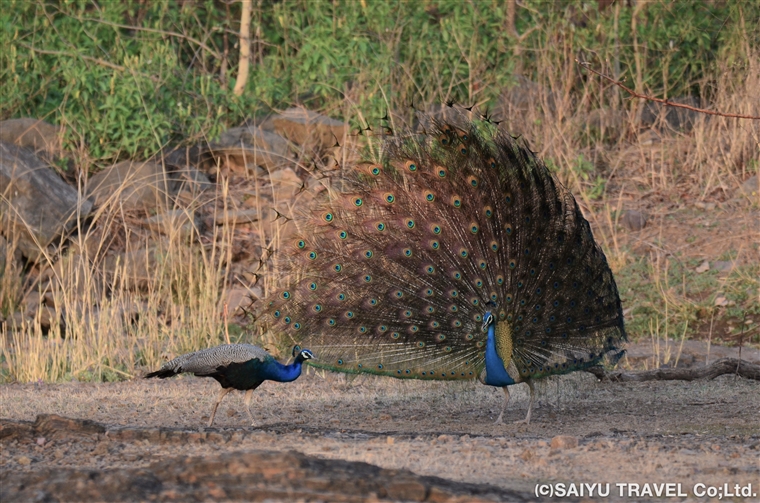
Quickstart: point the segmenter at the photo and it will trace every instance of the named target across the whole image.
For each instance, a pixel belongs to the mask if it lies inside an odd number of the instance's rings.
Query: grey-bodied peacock
[[[355,165],[347,175],[349,189],[325,202],[312,213],[305,233],[293,240],[288,257],[292,270],[290,283],[264,302],[261,319],[319,354],[315,366],[339,372],[376,374],[401,378],[447,380],[479,379],[482,383],[503,388],[506,397],[496,423],[501,423],[509,398],[508,386],[525,381],[530,386],[531,398],[525,422],[529,422],[534,401],[534,379],[571,372],[621,357],[626,336],[618,291],[609,266],[573,196],[525,145],[487,120],[472,121],[460,116],[454,122],[426,117],[419,129],[387,135],[382,143],[380,161]]]
[[[218,381],[222,387],[215,402],[208,425],[212,426],[218,406],[226,395],[234,389],[246,391],[244,402],[246,411],[253,426],[254,420],[250,410],[250,403],[253,391],[265,381],[290,382],[298,378],[301,374],[303,362],[314,357],[310,350],[294,346],[292,354],[295,358],[294,363],[287,365],[281,364],[263,348],[250,344],[226,344],[186,354],[165,363],[159,370],[146,374],[145,378],[167,378],[182,373],[191,373],[200,377],[211,377]]]

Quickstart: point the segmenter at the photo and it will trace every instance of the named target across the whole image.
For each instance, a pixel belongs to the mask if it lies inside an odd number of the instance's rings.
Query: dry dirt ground
[[[252,410],[257,423],[251,427],[243,409],[242,393],[229,394],[220,407],[214,427],[205,428],[218,387],[214,380],[189,377],[114,383],[16,384],[1,386],[0,437],[0,499],[4,501],[348,501],[535,501],[536,483],[611,483],[610,497],[556,498],[552,501],[706,501],[694,494],[694,486],[753,485],[751,497],[727,497],[728,501],[760,501],[760,383],[724,375],[711,381],[624,383],[598,382],[591,374],[581,373],[550,379],[538,387],[539,405],[529,426],[511,423],[524,417],[529,399],[523,385],[515,387],[505,425],[493,425],[503,397],[500,390],[475,383],[410,382],[362,375],[350,381],[342,375],[309,372],[292,384],[266,383],[255,392]],[[656,484],[679,482],[686,497],[619,496],[618,483]],[[40,414],[54,414],[93,422],[72,421]]]

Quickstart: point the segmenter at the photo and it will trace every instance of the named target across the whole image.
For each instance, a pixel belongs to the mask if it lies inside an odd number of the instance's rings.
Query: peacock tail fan
[[[626,339],[618,290],[605,257],[572,195],[528,148],[490,124],[458,120],[457,125],[427,117],[425,131],[397,133],[382,143],[382,162],[357,165],[349,173],[351,191],[340,193],[314,210],[303,234],[294,239],[287,253],[295,280],[266,301],[262,319],[315,353],[312,365],[340,372],[367,373],[417,379],[473,379],[484,369],[487,335],[481,328],[485,312],[493,313],[508,354],[522,379],[575,371],[598,363],[607,356],[620,357],[620,343]]]

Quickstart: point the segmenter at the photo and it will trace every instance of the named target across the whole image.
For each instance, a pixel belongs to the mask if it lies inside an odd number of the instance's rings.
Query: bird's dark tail
[[[156,371],[146,374],[145,379],[157,377],[162,379],[171,377],[177,374],[176,370],[172,369],[163,368]]]

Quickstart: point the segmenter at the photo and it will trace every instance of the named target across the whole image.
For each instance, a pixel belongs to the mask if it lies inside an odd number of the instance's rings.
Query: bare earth
[[[214,428],[204,428],[219,385],[211,379],[188,378],[97,384],[14,384],[0,387],[2,405],[0,427],[0,494],[2,501],[62,501],[83,498],[88,500],[217,501],[232,500],[267,501],[532,501],[536,483],[611,483],[610,498],[570,498],[563,501],[705,501],[691,493],[696,483],[713,486],[753,484],[749,498],[731,497],[727,501],[760,501],[760,383],[724,375],[712,381],[627,383],[601,383],[585,372],[548,380],[538,388],[539,405],[529,426],[510,424],[525,416],[528,388],[515,387],[506,425],[493,425],[502,400],[501,390],[477,384],[407,381],[361,376],[349,382],[343,375],[310,373],[292,384],[266,383],[255,393],[253,413],[258,425],[251,427],[243,410],[242,393],[230,394],[220,407]],[[136,477],[164,477],[162,486],[144,482],[145,490],[137,495],[82,490],[98,483],[91,471],[117,470],[134,490]],[[619,497],[617,483],[681,483],[685,498]],[[198,468],[202,483],[186,473],[170,484],[161,470],[200,461],[217,463]],[[226,476],[230,470],[264,482],[232,490],[234,483],[218,478],[214,469]],[[40,413],[92,420],[101,424],[80,423],[67,433],[66,420],[43,418],[31,424]],[[260,472],[268,464],[278,473],[293,469],[292,480],[274,481],[272,473]],[[55,476],[64,481],[78,480],[71,474],[80,474],[81,482],[62,482],[63,497],[55,494]],[[552,446],[552,438],[562,435],[575,437],[566,444]],[[380,472],[357,461],[387,469]],[[76,486],[81,492],[65,492]]]

